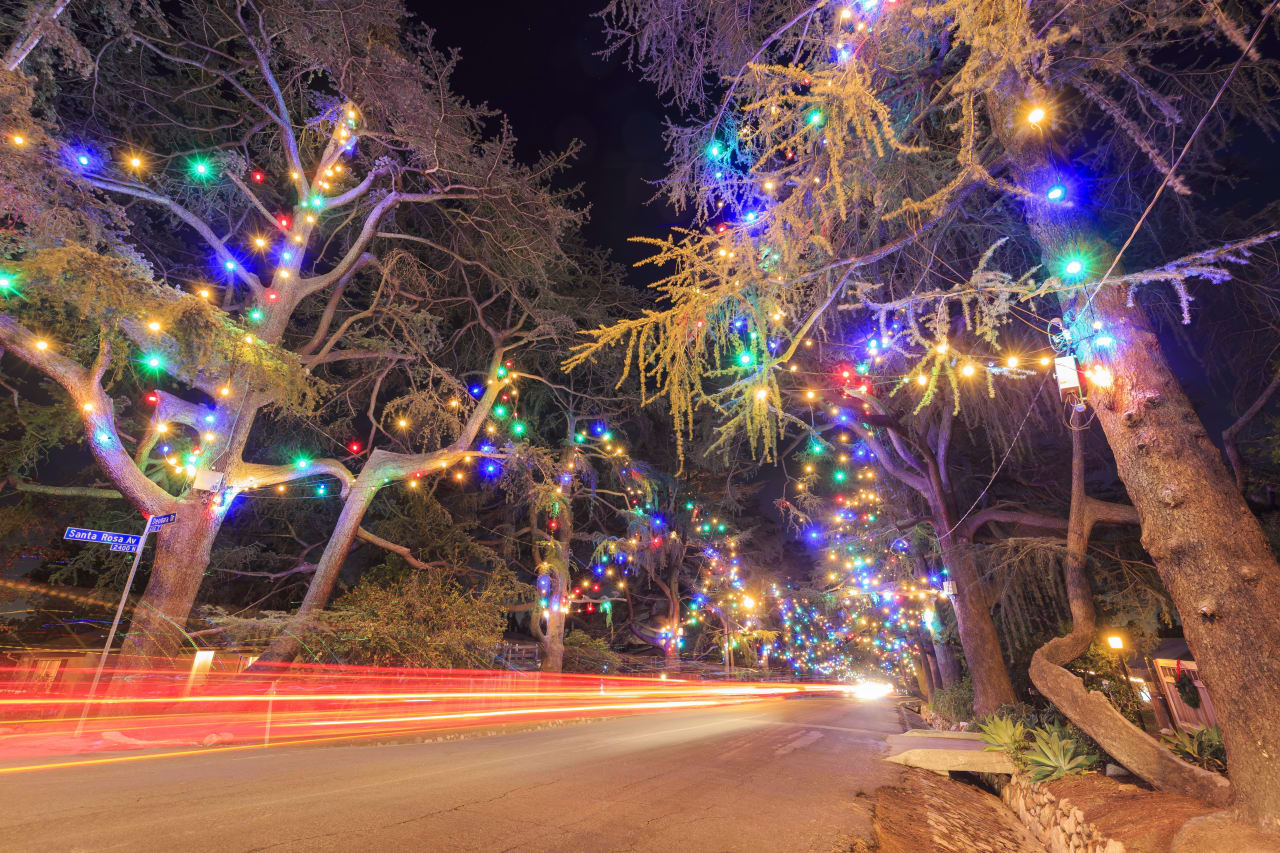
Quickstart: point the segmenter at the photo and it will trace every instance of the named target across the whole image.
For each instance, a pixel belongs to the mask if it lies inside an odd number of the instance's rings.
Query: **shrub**
[[[1142,727],[1142,703],[1123,669],[1115,652],[1096,640],[1082,656],[1068,664],[1067,669],[1080,677],[1087,690],[1101,692],[1116,709],[1131,722]]]
[[[438,570],[415,572],[385,584],[367,578],[336,602],[332,610],[321,613],[320,625],[328,634],[327,645],[339,658],[350,663],[431,667],[491,667],[495,649],[501,641],[508,617],[503,605],[514,598],[521,588],[509,570],[494,570],[481,585],[467,589],[450,573]]]
[[[1065,729],[1055,726],[1032,730],[1034,742],[1022,755],[1031,778],[1036,781],[1052,781],[1066,776],[1084,774],[1098,761],[1098,756],[1085,752],[1077,741],[1065,735]]]
[[[979,724],[982,740],[987,744],[983,750],[1003,753],[1018,765],[1022,765],[1022,753],[1026,745],[1028,731],[1023,721],[996,714],[985,717]]]
[[[1226,768],[1226,752],[1222,740],[1221,732],[1218,726],[1198,728],[1190,734],[1179,730],[1163,738],[1164,742],[1180,759],[1215,772],[1224,773]]]
[[[1000,706],[995,712],[984,719],[989,719],[997,716],[1020,722],[1027,730],[1049,726],[1066,722],[1064,717],[1053,706],[1037,707],[1025,702],[1016,702]]]
[[[611,649],[606,640],[593,637],[579,629],[574,629],[565,636],[564,643],[563,672],[615,672],[622,658]]]
[[[967,722],[973,719],[973,689],[970,681],[966,679],[951,686],[935,691],[931,704],[932,709],[945,719],[953,723]]]

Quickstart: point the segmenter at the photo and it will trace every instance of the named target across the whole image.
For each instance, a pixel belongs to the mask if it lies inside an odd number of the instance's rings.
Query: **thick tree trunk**
[[[361,476],[351,488],[301,605],[289,624],[272,642],[259,658],[259,663],[278,663],[292,661],[301,649],[302,639],[317,614],[324,610],[331,598],[343,565],[355,539],[368,508],[380,487],[373,476],[366,480]]]
[[[932,651],[932,644],[929,645],[930,652],[924,656],[929,667],[931,690],[935,692],[942,687],[940,672],[937,662],[936,656]]]
[[[991,614],[985,587],[968,542],[958,541],[952,534],[940,537],[941,557],[957,590],[951,601],[956,615],[958,631],[974,690],[974,713],[978,716],[992,713],[1000,707],[1017,701]]]
[[[549,583],[547,592],[548,606],[544,611],[545,617],[545,627],[540,624],[541,616],[535,613],[534,619],[539,621],[535,635],[541,649],[541,658],[540,667],[543,672],[558,673],[563,671],[564,643],[566,616],[562,609],[566,597],[569,593],[569,577],[558,569],[554,568],[548,573]]]
[[[1231,786],[1222,776],[1178,760],[1174,754],[1123,716],[1101,693],[1087,691],[1081,679],[1063,667],[1085,652],[1095,639],[1096,611],[1086,569],[1086,552],[1091,529],[1098,513],[1098,503],[1085,496],[1084,477],[1083,430],[1073,415],[1072,486],[1064,577],[1072,619],[1071,633],[1052,639],[1033,654],[1029,673],[1034,684],[1063,714],[1132,772],[1159,789],[1188,795],[1215,805],[1224,805],[1230,800]]]
[[[1125,295],[1105,287],[1095,299],[1092,309],[1124,346],[1108,364],[1114,376],[1113,389],[1092,395],[1098,417],[1116,458],[1118,472],[1142,520],[1142,541],[1181,615],[1186,638],[1221,721],[1232,783],[1245,819],[1280,828],[1280,568],[1262,532],[1165,360],[1145,315],[1125,306]]]
[[[933,642],[934,656],[938,666],[939,674],[938,683],[940,688],[949,687],[961,681],[961,672],[958,660],[952,647],[944,641],[935,638]]]
[[[932,645],[925,629],[921,628],[916,635],[916,644],[919,661],[917,676],[926,701],[931,699],[936,688],[936,684],[932,659]]]
[[[214,505],[215,494],[191,491],[187,499],[178,504],[176,521],[162,527],[157,534],[153,563],[145,591],[135,606],[121,653],[121,667],[148,668],[171,660],[190,643],[185,627],[208,564],[212,545],[221,526],[223,515]]]
[[[1075,311],[1071,327],[1082,334],[1076,357],[1105,365],[1112,374],[1111,388],[1089,387],[1088,394],[1113,453],[1119,475],[1142,522],[1142,540],[1182,618],[1185,636],[1217,710],[1228,755],[1228,768],[1241,818],[1271,828],[1280,828],[1280,614],[1280,567],[1263,533],[1171,369],[1146,313],[1118,287],[1091,285],[1084,290],[1087,301],[1074,291],[1062,297],[1064,312]],[[1082,207],[1047,203],[1034,196],[1025,206],[1028,222],[1051,271],[1057,272],[1069,251],[1088,257],[1087,275],[1094,280],[1106,272],[1115,256]],[[1005,141],[1018,182],[1034,189],[1053,169],[1039,138],[1017,132],[1018,99],[994,93],[990,100],[997,131]],[[1088,336],[1096,321],[1114,341],[1111,347],[1094,347]]]
[[[921,656],[913,659],[912,669],[916,685],[918,689],[920,698],[928,701],[932,694],[928,678],[927,667],[924,662],[924,658]]]

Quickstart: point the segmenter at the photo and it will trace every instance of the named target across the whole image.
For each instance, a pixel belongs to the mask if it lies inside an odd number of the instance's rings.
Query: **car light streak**
[[[550,674],[477,670],[428,670],[381,667],[274,665],[240,672],[206,671],[187,659],[168,669],[110,669],[94,696],[87,696],[92,670],[67,668],[51,683],[29,668],[0,668],[0,774],[7,774],[292,745],[344,742],[365,738],[413,736],[434,731],[684,709],[709,709],[807,693],[850,693],[852,688],[840,684],[707,682],[694,679]]]

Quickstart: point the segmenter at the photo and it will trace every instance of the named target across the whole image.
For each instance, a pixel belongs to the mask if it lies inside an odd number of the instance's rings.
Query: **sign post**
[[[142,533],[138,536],[68,527],[64,535],[65,539],[80,541],[109,543],[112,551],[133,551],[135,556],[122,591],[122,595],[87,694],[83,711],[75,731],[75,736],[79,736],[82,732],[94,694],[98,685],[123,614],[148,535],[159,530],[163,525],[176,521],[176,513],[170,513],[163,516],[148,517]]]

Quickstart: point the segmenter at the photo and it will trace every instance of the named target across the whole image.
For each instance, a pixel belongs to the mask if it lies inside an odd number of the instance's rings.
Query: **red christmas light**
[[[265,180],[265,176],[263,172],[259,171],[255,171],[251,173],[252,180],[256,183],[261,183]]]
[[[359,453],[362,447],[361,443],[357,441],[349,442],[348,449],[353,453]]]
[[[159,401],[158,393],[154,392],[149,392],[145,397],[146,401],[151,404],[157,404]]]
[[[267,290],[266,293],[266,297],[268,301],[275,302],[278,298],[278,293],[273,290]]]
[[[291,226],[291,221],[289,217],[283,215],[278,218],[277,222],[282,229],[287,229]]]

